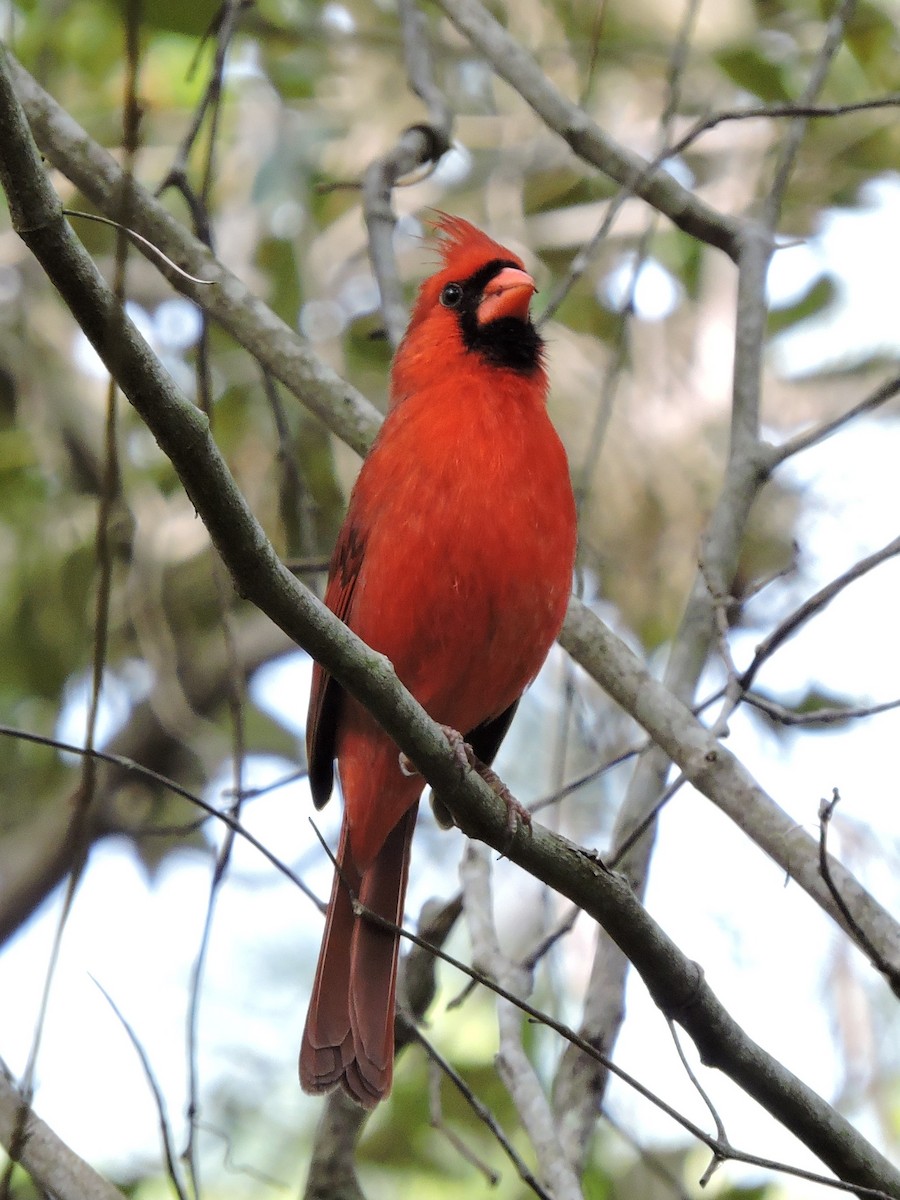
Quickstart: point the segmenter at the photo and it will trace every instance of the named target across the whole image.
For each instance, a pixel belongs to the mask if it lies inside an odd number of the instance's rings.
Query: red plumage
[[[442,215],[438,223],[443,268],[423,283],[392,369],[390,411],[358,477],[333,557],[325,603],[371,646],[389,657],[400,679],[435,721],[461,731],[486,763],[495,753],[519,698],[537,673],[561,626],[570,589],[576,539],[575,510],[565,453],[546,412],[547,380],[540,341],[527,312],[534,285],[519,258],[462,219]],[[372,1107],[391,1087],[398,938],[353,914],[348,890],[392,923],[401,923],[412,833],[423,780],[401,773],[397,747],[368,713],[315,664],[307,730],[310,781],[316,806],[324,804],[331,791],[335,757],[345,806],[336,873],[300,1057],[300,1079],[306,1091],[323,1092],[339,1082],[356,1101]]]

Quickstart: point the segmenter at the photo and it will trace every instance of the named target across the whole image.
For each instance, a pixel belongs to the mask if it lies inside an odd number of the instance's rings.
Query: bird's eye
[[[450,308],[458,307],[463,297],[463,288],[457,283],[450,283],[444,287],[440,295],[440,303],[444,306]]]

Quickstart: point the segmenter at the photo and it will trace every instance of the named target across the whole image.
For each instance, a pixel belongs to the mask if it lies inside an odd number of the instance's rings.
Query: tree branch
[[[653,678],[635,654],[612,633],[573,596],[560,642],[593,676],[601,675],[607,692],[647,730],[664,753],[677,764],[692,785],[726,814],[827,912],[842,926],[841,916],[820,876],[817,842],[771,799],[734,755],[661,683]],[[831,873],[856,921],[896,972],[900,964],[900,925],[864,890],[852,874],[832,859]]]
[[[520,1012],[501,999],[497,1009],[499,1044],[495,1065],[533,1148],[540,1175],[556,1200],[578,1200],[581,1195],[576,1167],[564,1152],[559,1129],[524,1045]],[[460,865],[460,879],[463,890],[466,921],[472,945],[473,965],[509,992],[523,997],[530,991],[530,971],[513,963],[502,951],[494,923],[490,860],[485,846],[469,842]]]
[[[151,251],[138,243],[138,250],[154,263],[177,290],[192,299],[331,430],[360,454],[365,453],[382,419],[374,406],[311,352],[295,332],[278,317],[138,183],[133,184],[129,224],[188,273],[207,282],[198,286],[165,264]],[[114,199],[121,195],[123,171],[113,157],[93,140],[34,80],[6,50],[9,72],[28,115],[36,141],[50,162],[66,176],[106,215],[117,216]]]
[[[363,211],[368,234],[369,256],[379,288],[382,313],[389,342],[396,349],[405,331],[408,315],[396,266],[393,237],[396,221],[392,206],[393,190],[402,177],[424,164],[437,164],[451,145],[452,114],[445,98],[434,82],[432,57],[429,45],[425,18],[412,0],[399,0],[398,8],[403,34],[404,58],[410,87],[428,107],[429,123],[413,125],[404,130],[395,146],[385,155],[372,162],[363,176]]]
[[[0,1143],[14,1161],[20,1163],[41,1190],[61,1200],[125,1200],[124,1194],[96,1172],[70,1149],[28,1106],[16,1087],[4,1063],[0,1059]]]
[[[564,96],[544,74],[531,56],[520,47],[477,0],[437,0],[439,6],[454,25],[481,51],[492,67],[534,110],[547,126],[565,140],[578,156],[644,200],[685,232],[737,259],[743,222],[718,212],[680,184],[663,167],[651,163],[616,142],[589,118],[585,110]]]
[[[71,868],[77,848],[69,834],[72,817],[72,796],[61,796],[21,830],[8,830],[0,841],[0,947],[66,877]],[[184,738],[190,737],[190,726],[183,725],[175,732],[165,721],[169,680],[161,679],[150,696],[135,706],[126,724],[103,749],[111,755],[154,768],[158,774],[165,774],[185,754]],[[203,714],[221,703],[230,667],[219,636],[179,672],[188,706],[194,713]],[[125,769],[109,765],[98,768],[94,800],[87,832],[91,841],[119,831],[134,835],[134,826],[117,808],[116,799],[129,774]],[[290,649],[292,645],[266,620],[255,613],[241,628],[239,635],[241,667],[248,675],[264,662]]]

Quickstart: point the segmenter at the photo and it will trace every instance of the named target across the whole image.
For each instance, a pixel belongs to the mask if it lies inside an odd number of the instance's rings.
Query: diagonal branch
[[[178,291],[194,301],[327,426],[336,435],[361,454],[366,451],[382,419],[374,406],[306,347],[297,334],[230,272],[200,240],[194,237],[148,191],[135,183],[131,194],[130,225],[188,273],[207,282],[193,284],[140,243],[138,247]],[[106,216],[117,216],[114,198],[120,196],[124,172],[112,156],[98,144],[48,95],[7,51],[8,68],[21,102],[26,106],[35,138],[48,160],[78,187]]]
[[[0,1145],[4,1146],[12,1159],[20,1163],[44,1194],[52,1195],[59,1200],[125,1200],[124,1194],[96,1172],[64,1143],[33,1111],[19,1092],[5,1066],[0,1059]]]
[[[450,20],[482,53],[496,72],[522,96],[549,128],[561,136],[578,156],[644,200],[685,232],[737,259],[741,234],[745,222],[718,212],[680,184],[662,166],[656,166],[619,144],[589,118],[585,110],[569,99],[549,80],[532,57],[518,45],[478,0],[438,0],[438,5]]]
[[[827,912],[842,926],[842,917],[820,875],[817,842],[770,798],[735,756],[661,683],[652,677],[637,656],[598,621],[582,603],[573,597],[560,642],[591,673],[603,674],[603,685],[612,697],[649,732],[662,751],[676,763],[692,785],[726,814]],[[900,926],[838,862],[830,862],[833,877],[856,921],[893,968],[892,987],[900,994]]]

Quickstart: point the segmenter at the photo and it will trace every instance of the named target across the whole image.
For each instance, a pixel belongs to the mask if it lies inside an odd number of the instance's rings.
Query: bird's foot
[[[507,829],[504,844],[504,852],[508,851],[518,827],[531,828],[531,813],[512,794],[508,787],[492,768],[480,760],[459,731],[448,725],[442,725],[441,728],[462,770],[472,769],[478,774],[505,805],[507,812]],[[439,797],[432,794],[432,806],[438,823],[444,828],[450,828],[454,823],[452,816]],[[400,770],[408,778],[419,773],[409,758],[402,751],[399,755]]]
[[[462,769],[466,770],[471,767],[477,770],[480,764],[471,748],[460,733],[450,726],[442,725],[440,727],[453,751],[454,755]],[[401,772],[405,777],[412,777],[420,773],[406,754],[401,751],[398,759]]]
[[[466,742],[462,734],[454,728],[448,725],[441,725],[440,727],[459,765],[464,771],[470,768],[477,769],[476,765],[478,761],[471,746]]]
[[[507,851],[519,826],[531,827],[531,813],[515,798],[506,784],[493,769],[478,758],[470,744],[466,742],[461,734],[450,726],[441,726],[442,730],[461,764],[474,770],[505,805],[507,812],[507,829],[503,852]]]

